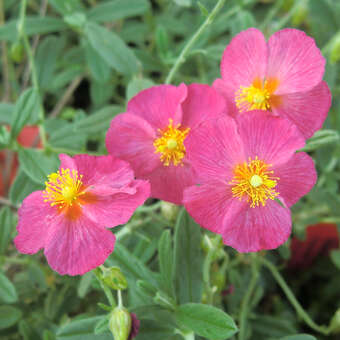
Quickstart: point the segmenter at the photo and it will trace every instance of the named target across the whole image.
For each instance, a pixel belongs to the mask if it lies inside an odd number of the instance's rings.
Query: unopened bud
[[[104,284],[113,289],[118,290],[122,290],[126,289],[128,285],[127,281],[125,277],[121,271],[120,268],[116,267],[112,267],[108,268],[103,267],[102,269],[103,271],[101,277]]]
[[[340,59],[340,36],[338,35],[337,35],[332,45],[330,53],[330,59],[331,63],[335,63],[339,61]]]
[[[10,49],[10,56],[13,62],[19,63],[23,60],[24,56],[24,47],[22,43],[18,41],[14,43],[13,43]]]
[[[308,5],[306,0],[294,0],[298,2],[297,3],[294,12],[292,16],[292,22],[293,26],[300,26],[306,19],[308,15]]]
[[[176,220],[179,210],[179,206],[172,203],[162,201],[161,206],[161,212],[162,214],[168,221],[173,222]]]
[[[112,334],[114,338],[114,340],[128,340],[131,330],[132,321],[130,313],[123,307],[116,307],[112,312],[109,321],[109,327]]]

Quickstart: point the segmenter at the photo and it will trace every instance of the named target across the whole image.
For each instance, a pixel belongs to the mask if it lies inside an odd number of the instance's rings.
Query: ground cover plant
[[[7,0],[0,0],[1,83],[0,90],[0,339],[49,340],[122,340],[239,339],[293,340],[336,339],[340,334],[339,165],[339,109],[340,4],[335,0]]]

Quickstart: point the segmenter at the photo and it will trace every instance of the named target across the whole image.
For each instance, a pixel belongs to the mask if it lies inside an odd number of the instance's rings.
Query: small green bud
[[[340,333],[340,309],[338,309],[331,320],[329,330],[330,328],[331,333],[335,334]]]
[[[113,289],[118,290],[122,290],[126,289],[128,285],[127,281],[125,277],[121,271],[120,268],[116,267],[112,267],[108,268],[103,267],[102,270],[103,271],[101,277],[104,284]]]
[[[13,62],[19,63],[22,62],[23,59],[25,54],[24,51],[24,47],[22,43],[18,41],[11,45],[10,52],[10,56]]]
[[[179,210],[179,206],[172,203],[162,201],[161,206],[161,212],[164,218],[171,222],[173,222],[176,220]]]
[[[331,63],[337,63],[340,59],[340,37],[338,34],[334,41],[331,48],[330,55],[330,59]]]
[[[308,13],[308,5],[306,1],[304,0],[296,0],[298,1],[297,5],[292,16],[292,22],[293,26],[299,26],[307,19]]]
[[[128,340],[131,330],[132,323],[131,316],[127,309],[123,307],[116,307],[112,312],[109,321],[109,327],[112,334],[114,338],[114,340]]]

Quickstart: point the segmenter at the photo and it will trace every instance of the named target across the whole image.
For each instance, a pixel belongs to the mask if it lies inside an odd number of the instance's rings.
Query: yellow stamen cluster
[[[245,196],[251,207],[259,206],[261,203],[264,207],[268,199],[273,200],[280,194],[273,189],[276,187],[279,178],[273,176],[273,171],[269,169],[272,164],[267,164],[256,157],[253,161],[250,157],[249,161],[242,164],[237,165],[234,171],[234,178],[228,183],[232,185],[232,195],[240,200]]]
[[[168,166],[172,164],[176,166],[180,164],[183,165],[182,159],[184,158],[186,152],[184,144],[184,141],[189,132],[190,128],[181,129],[180,123],[173,127],[173,120],[169,118],[169,125],[163,130],[159,129],[158,131],[160,135],[160,137],[154,140],[155,153],[161,153],[160,159],[164,166]]]
[[[43,192],[44,202],[51,202],[50,205],[53,206],[57,205],[61,209],[70,206],[72,206],[80,195],[85,194],[80,190],[83,184],[81,180],[82,176],[77,174],[79,173],[75,170],[70,171],[70,169],[61,169],[61,170],[51,174],[48,177],[48,181],[45,182],[46,189]]]
[[[254,84],[248,87],[242,86],[236,91],[235,98],[236,105],[241,112],[253,110],[270,110],[271,108],[270,102],[271,94],[267,87],[266,82],[262,88],[262,84]]]

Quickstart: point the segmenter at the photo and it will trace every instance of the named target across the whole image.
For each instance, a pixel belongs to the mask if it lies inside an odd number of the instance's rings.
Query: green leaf
[[[13,230],[14,224],[14,219],[13,214],[11,211],[9,207],[3,207],[0,211],[0,254],[3,254],[6,250],[11,239],[11,235]],[[0,295],[0,300],[1,298],[1,293]]]
[[[0,330],[8,328],[16,324],[20,319],[22,315],[22,312],[18,309],[14,307],[10,306],[0,306]]]
[[[79,282],[77,290],[78,295],[80,298],[84,298],[89,291],[90,290],[93,277],[93,273],[90,271],[82,276]]]
[[[57,11],[62,15],[66,15],[82,9],[81,2],[78,0],[49,0],[49,2],[52,6]]]
[[[10,125],[12,124],[12,116],[14,111],[15,105],[11,103],[0,103],[0,123],[2,123]]]
[[[20,204],[24,198],[34,191],[39,190],[43,190],[44,186],[35,182],[29,177],[26,174],[23,170],[19,170],[19,171],[15,179],[15,180],[11,186],[9,194],[9,197],[12,203],[16,205]]]
[[[129,100],[138,93],[143,90],[151,87],[155,85],[153,81],[149,79],[145,78],[134,77],[128,84],[127,89],[127,95],[126,93],[127,100]]]
[[[232,318],[223,311],[212,306],[202,304],[188,303],[190,304],[181,305],[176,312],[176,318],[179,323],[193,331],[198,335],[205,337],[211,340],[224,340],[229,338],[237,332],[237,328]]]
[[[339,133],[335,130],[330,130],[324,129],[322,130],[316,131],[312,138],[310,138],[307,142],[305,146],[301,151],[312,151],[324,146],[331,144],[335,144],[339,142],[340,138]]]
[[[41,88],[46,89],[50,86],[53,80],[54,73],[56,66],[57,60],[61,53],[64,46],[64,39],[61,39],[54,36],[49,36],[44,39],[39,45],[36,56],[36,61],[38,81]]]
[[[318,340],[315,337],[307,334],[296,334],[298,335],[293,335],[280,338],[279,340]]]
[[[159,257],[159,262],[161,277],[163,284],[164,289],[170,296],[174,297],[174,266],[173,257],[172,240],[171,235],[169,230],[165,230],[162,235],[159,241],[158,249]]]
[[[11,139],[15,139],[22,129],[32,117],[36,115],[39,109],[40,100],[38,92],[32,88],[28,88],[25,92],[21,94],[15,106],[13,116],[13,122],[11,132]]]
[[[108,332],[107,333],[94,335],[94,329],[98,322],[103,318],[99,316],[95,317],[79,320],[74,321],[68,324],[61,328],[57,332],[57,340],[112,340],[112,334]]]
[[[14,303],[18,301],[18,296],[15,288],[11,281],[2,273],[0,271],[0,303],[4,303],[9,304]]]
[[[340,250],[332,250],[330,254],[331,258],[332,261],[337,268],[340,269]]]
[[[49,33],[62,31],[68,28],[67,24],[62,20],[58,18],[47,17],[33,16],[27,16],[25,20],[25,27],[24,29],[27,36],[32,36],[32,35]],[[7,40],[15,42],[18,38],[18,34],[17,29],[18,20],[11,20],[4,25],[0,27],[0,40]]]
[[[201,229],[191,218],[183,208],[178,217],[175,228],[175,252],[174,256],[175,260],[175,278],[176,286],[175,286],[179,301],[181,304],[189,302],[201,302],[202,286],[202,261],[203,259],[201,245]]]
[[[177,5],[185,7],[190,7],[192,4],[191,0],[173,0]]]
[[[102,317],[102,319],[95,325],[94,334],[101,334],[109,331],[109,319],[108,315],[104,317]]]
[[[149,8],[149,2],[146,0],[116,0],[114,1],[108,1],[104,3],[96,5],[87,12],[87,16],[89,20],[95,21],[99,23],[109,21],[114,21],[125,18],[142,14],[146,12]]]
[[[130,75],[137,72],[139,68],[139,62],[138,60],[132,51],[119,37],[119,36],[103,27],[91,22],[88,22],[85,27],[85,34],[89,40],[90,44],[107,63],[118,72],[123,74]]]
[[[20,148],[18,152],[19,160],[22,169],[26,174],[29,177],[35,182],[39,184],[43,184],[47,179],[47,175],[57,170],[59,162],[58,158],[56,154],[52,154],[48,156],[41,151],[40,150]]]

